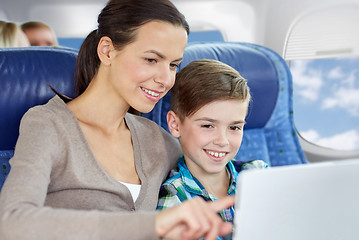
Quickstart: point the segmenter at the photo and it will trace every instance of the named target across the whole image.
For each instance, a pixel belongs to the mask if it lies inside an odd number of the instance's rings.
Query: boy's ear
[[[167,122],[169,130],[174,137],[180,137],[179,125],[180,121],[180,120],[176,113],[171,110],[167,113]]]
[[[101,62],[105,65],[110,65],[111,63],[111,51],[115,49],[114,48],[112,41],[109,37],[105,36],[101,38],[98,44],[97,51],[97,53]]]

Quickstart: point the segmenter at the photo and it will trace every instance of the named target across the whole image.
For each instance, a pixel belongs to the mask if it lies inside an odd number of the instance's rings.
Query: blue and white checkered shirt
[[[183,156],[178,161],[178,166],[170,172],[169,178],[165,181],[161,187],[159,195],[159,200],[157,208],[158,210],[169,208],[175,206],[188,199],[199,196],[203,198],[206,201],[214,201],[218,199],[208,192],[203,186],[190,172],[185,163]],[[236,191],[236,180],[240,171],[248,169],[259,168],[267,168],[268,164],[261,160],[257,160],[245,163],[231,160],[226,166],[228,172],[230,177],[230,182],[227,195],[234,195]],[[234,206],[230,208],[222,210],[218,213],[224,221],[233,223],[234,215]],[[227,237],[219,237],[216,239],[231,239]]]

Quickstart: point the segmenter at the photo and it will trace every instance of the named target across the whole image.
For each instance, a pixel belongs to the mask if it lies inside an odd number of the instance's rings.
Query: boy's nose
[[[214,144],[221,146],[224,146],[229,144],[228,138],[226,132],[227,131],[220,131],[220,130],[216,132],[216,135],[214,140]]]

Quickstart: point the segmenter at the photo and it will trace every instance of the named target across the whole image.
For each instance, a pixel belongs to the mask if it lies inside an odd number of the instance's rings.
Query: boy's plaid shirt
[[[169,208],[175,206],[188,199],[199,196],[208,201],[213,201],[218,199],[210,194],[197,179],[193,177],[186,165],[183,156],[178,161],[178,165],[176,169],[171,170],[169,177],[161,187],[159,195],[159,200],[157,208],[158,210]],[[234,195],[236,191],[236,180],[240,171],[248,169],[259,168],[267,168],[268,164],[261,160],[257,160],[245,163],[231,160],[226,166],[227,171],[230,177],[230,182],[227,195]],[[234,206],[229,209],[225,209],[219,212],[219,214],[224,221],[233,223],[234,215]]]

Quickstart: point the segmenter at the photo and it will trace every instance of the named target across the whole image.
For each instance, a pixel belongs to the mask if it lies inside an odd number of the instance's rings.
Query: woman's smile
[[[154,90],[150,90],[143,87],[141,87],[141,89],[145,96],[146,97],[150,100],[154,102],[158,102],[160,100],[161,96],[160,94],[163,92],[156,91]]]

